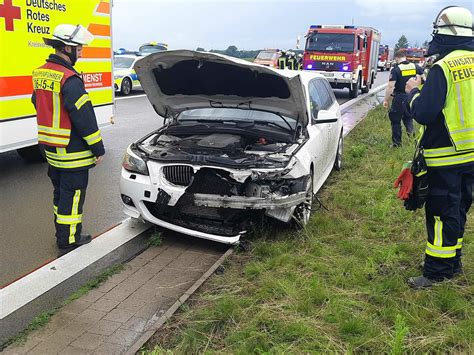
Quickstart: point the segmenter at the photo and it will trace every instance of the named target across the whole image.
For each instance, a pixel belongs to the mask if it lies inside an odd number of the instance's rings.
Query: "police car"
[[[125,96],[130,94],[132,90],[138,89],[142,89],[141,85],[138,79],[138,77],[133,68],[135,62],[141,58],[140,56],[132,55],[114,55],[114,85],[115,91],[120,93]]]

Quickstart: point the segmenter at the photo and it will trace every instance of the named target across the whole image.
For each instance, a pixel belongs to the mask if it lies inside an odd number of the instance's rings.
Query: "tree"
[[[395,46],[395,51],[396,51],[402,48],[407,48],[409,45],[408,41],[405,35],[402,35],[399,39],[396,45]]]
[[[237,56],[238,48],[234,45],[229,46],[225,51],[225,55],[226,54],[230,56]]]
[[[204,52],[207,51],[203,48],[201,47],[199,47],[195,50],[198,51]]]
[[[422,46],[424,47],[422,48],[428,48],[430,43],[428,40],[426,40],[424,41]]]

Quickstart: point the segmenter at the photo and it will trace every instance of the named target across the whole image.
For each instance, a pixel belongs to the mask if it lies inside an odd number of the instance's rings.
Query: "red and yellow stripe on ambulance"
[[[36,139],[35,110],[30,100],[33,89],[31,74],[34,69],[42,65],[53,50],[43,42],[43,37],[51,37],[56,26],[62,23],[81,24],[96,36],[90,46],[84,47],[83,58],[79,59],[75,67],[82,75],[85,85],[96,111],[98,123],[102,126],[109,123],[113,113],[112,52],[111,21],[111,5],[109,0],[0,0],[0,40],[3,49],[0,54],[0,152],[16,148],[33,144],[32,139]],[[13,131],[15,127],[7,122],[22,121],[22,131],[26,129],[29,133],[23,132],[21,142],[4,144],[5,137],[15,133],[5,131]]]

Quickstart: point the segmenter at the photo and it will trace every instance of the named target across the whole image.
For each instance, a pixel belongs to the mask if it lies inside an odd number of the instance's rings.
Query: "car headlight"
[[[149,175],[148,169],[145,161],[142,159],[132,151],[130,146],[129,145],[123,159],[122,166],[124,169],[130,172],[133,172],[145,175]]]
[[[352,74],[350,73],[343,73],[343,78],[351,78]]]

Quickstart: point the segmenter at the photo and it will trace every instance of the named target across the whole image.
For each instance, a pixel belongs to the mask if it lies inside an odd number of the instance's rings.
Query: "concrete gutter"
[[[119,225],[96,238],[92,242],[77,249],[60,258],[52,261],[40,268],[0,290],[0,344],[24,330],[32,320],[43,311],[52,309],[62,303],[67,297],[89,281],[113,265],[123,263],[144,250],[148,236],[145,232],[150,228],[150,224],[134,221],[130,219],[126,219]]]

